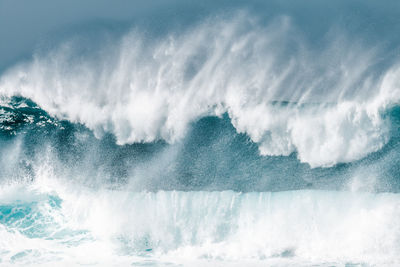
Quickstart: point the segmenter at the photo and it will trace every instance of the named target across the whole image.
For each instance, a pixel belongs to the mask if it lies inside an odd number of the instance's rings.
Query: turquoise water
[[[398,225],[400,214],[400,82],[399,51],[400,5],[396,0],[383,3],[359,0],[327,2],[315,1],[202,1],[143,2],[117,0],[112,6],[104,1],[71,1],[64,3],[47,0],[16,2],[5,0],[0,2],[0,192],[0,266],[396,266],[400,264],[400,229]]]
[[[231,265],[243,263],[256,266],[270,264],[281,266],[290,265],[315,265],[319,266],[351,264],[359,265],[382,264],[397,264],[397,250],[400,240],[400,229],[396,223],[400,215],[399,205],[400,200],[397,194],[382,193],[378,194],[309,190],[291,191],[272,193],[241,193],[230,191],[213,192],[199,191],[195,192],[161,191],[156,193],[107,190],[79,192],[66,188],[55,197],[54,193],[36,191],[33,185],[27,188],[8,186],[8,195],[23,194],[24,199],[2,199],[0,208],[1,214],[1,233],[4,246],[1,252],[3,264],[32,265],[51,265],[56,261],[62,265],[110,264],[115,266],[126,265],[170,265],[175,266],[188,265]]]

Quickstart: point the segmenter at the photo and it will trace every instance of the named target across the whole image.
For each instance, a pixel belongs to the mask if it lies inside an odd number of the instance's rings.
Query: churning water
[[[338,266],[395,266],[400,264],[400,120],[400,4],[396,2],[340,1],[333,3],[314,1],[249,2],[189,3],[178,1],[151,4],[117,1],[113,8],[107,9],[102,2],[90,8],[73,1],[65,7],[64,16],[50,2],[42,0],[32,7],[31,17],[21,19],[24,30],[1,25],[0,30],[7,37],[0,74],[0,266]],[[0,6],[4,13],[3,20],[11,22],[12,9],[17,5],[5,0]],[[12,38],[12,30],[21,35],[26,47],[19,49],[18,38]],[[42,27],[29,25],[30,19],[41,17]],[[51,16],[40,10],[46,6],[55,13]],[[34,38],[28,33],[30,28],[40,37]],[[71,17],[74,6],[81,12]]]

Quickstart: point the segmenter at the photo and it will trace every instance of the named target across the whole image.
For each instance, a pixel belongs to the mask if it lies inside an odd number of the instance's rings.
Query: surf
[[[204,191],[188,192],[178,191],[136,192],[113,190],[96,191],[76,190],[59,185],[46,191],[36,185],[8,187],[0,202],[0,220],[2,224],[2,242],[7,244],[7,250],[2,251],[2,264],[49,264],[56,259],[61,264],[99,264],[105,259],[122,263],[134,255],[161,263],[179,264],[186,261],[207,260],[208,264],[239,261],[276,263],[284,265],[296,262],[300,264],[338,264],[347,263],[358,264],[385,263],[396,264],[400,229],[395,223],[400,215],[398,194],[385,193],[378,194],[309,190],[278,192],[243,193],[230,191],[210,192]],[[104,254],[99,259],[99,250]],[[85,255],[80,252],[86,250]]]
[[[389,2],[391,8],[375,3],[341,2],[329,3],[331,9],[314,2],[292,5],[281,2],[259,3],[255,1],[244,4],[237,1],[226,7],[220,3],[186,5],[178,3],[172,11],[156,5],[135,6],[135,13],[129,9],[99,12],[102,4],[90,11],[84,6],[68,20],[68,10],[57,18],[42,17],[55,23],[31,29],[32,33],[46,31],[33,46],[32,36],[19,37],[27,42],[17,46],[13,34],[4,33],[8,55],[0,53],[0,102],[0,266],[75,266],[84,265],[107,266],[310,266],[375,265],[394,266],[399,264],[400,230],[396,223],[399,219],[400,109],[400,70],[397,52],[400,43],[395,33],[399,26],[397,5]],[[25,54],[18,50],[30,45]],[[19,21],[26,24],[30,14]],[[13,4],[3,6],[10,12]]]

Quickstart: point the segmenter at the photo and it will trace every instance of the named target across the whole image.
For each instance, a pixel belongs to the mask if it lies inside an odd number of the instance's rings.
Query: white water
[[[161,265],[165,263],[182,264],[186,266],[218,265],[219,262],[251,265],[272,264],[279,266],[294,264],[328,264],[363,263],[394,266],[400,263],[398,252],[400,246],[400,197],[396,194],[381,194],[321,191],[294,191],[271,193],[236,193],[231,191],[215,192],[189,192],[161,191],[157,193],[85,189],[80,186],[61,184],[55,180],[42,178],[29,185],[17,185],[1,186],[0,208],[10,204],[13,209],[7,221],[2,223],[0,230],[0,252],[3,265],[15,264],[23,266],[30,265],[52,265],[56,261],[58,266],[97,264],[108,266],[119,266],[131,263]],[[61,200],[55,205],[53,199]],[[23,209],[25,216],[19,215]]]
[[[381,117],[385,109],[398,102],[400,86],[398,80],[400,69],[394,65],[380,74],[374,70],[379,54],[379,48],[366,46],[362,43],[337,33],[321,51],[313,51],[296,30],[288,17],[282,17],[266,25],[244,12],[232,17],[212,18],[182,33],[173,33],[156,39],[148,37],[136,29],[115,40],[110,41],[89,53],[82,53],[79,37],[65,42],[51,52],[34,55],[33,60],[16,66],[0,78],[0,94],[8,96],[21,95],[30,98],[51,114],[55,116],[84,124],[100,136],[107,131],[115,135],[119,144],[139,142],[150,142],[161,138],[171,143],[183,138],[190,123],[206,115],[220,115],[227,112],[238,132],[245,133],[258,144],[262,155],[288,155],[296,150],[300,160],[313,166],[331,166],[339,162],[348,162],[359,159],[381,148],[389,139],[389,123]],[[291,101],[288,106],[272,105],[272,101]]]

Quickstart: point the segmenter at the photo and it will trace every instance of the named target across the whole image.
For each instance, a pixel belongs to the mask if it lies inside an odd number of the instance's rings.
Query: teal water
[[[396,223],[400,214],[399,206],[400,200],[397,194],[383,193],[377,194],[311,190],[289,191],[273,193],[254,193],[190,191],[131,192],[117,190],[79,191],[63,188],[63,192],[38,192],[32,186],[25,188],[11,186],[7,188],[8,195],[23,194],[24,199],[1,199],[2,245],[9,244],[1,250],[3,264],[32,265],[51,265],[56,261],[63,265],[109,264],[113,266],[130,265],[172,266],[191,265],[233,265],[243,263],[258,266],[263,264],[284,265],[312,265],[320,266],[349,264],[362,265],[397,264],[397,250],[400,240],[400,229]]]
[[[400,4],[396,1],[381,3],[370,1],[274,1],[164,2],[116,1],[112,6],[103,1],[70,1],[65,3],[43,0],[34,3],[0,0],[0,192],[0,266],[397,266],[400,262],[399,194],[400,134],[400,78],[399,55]]]

